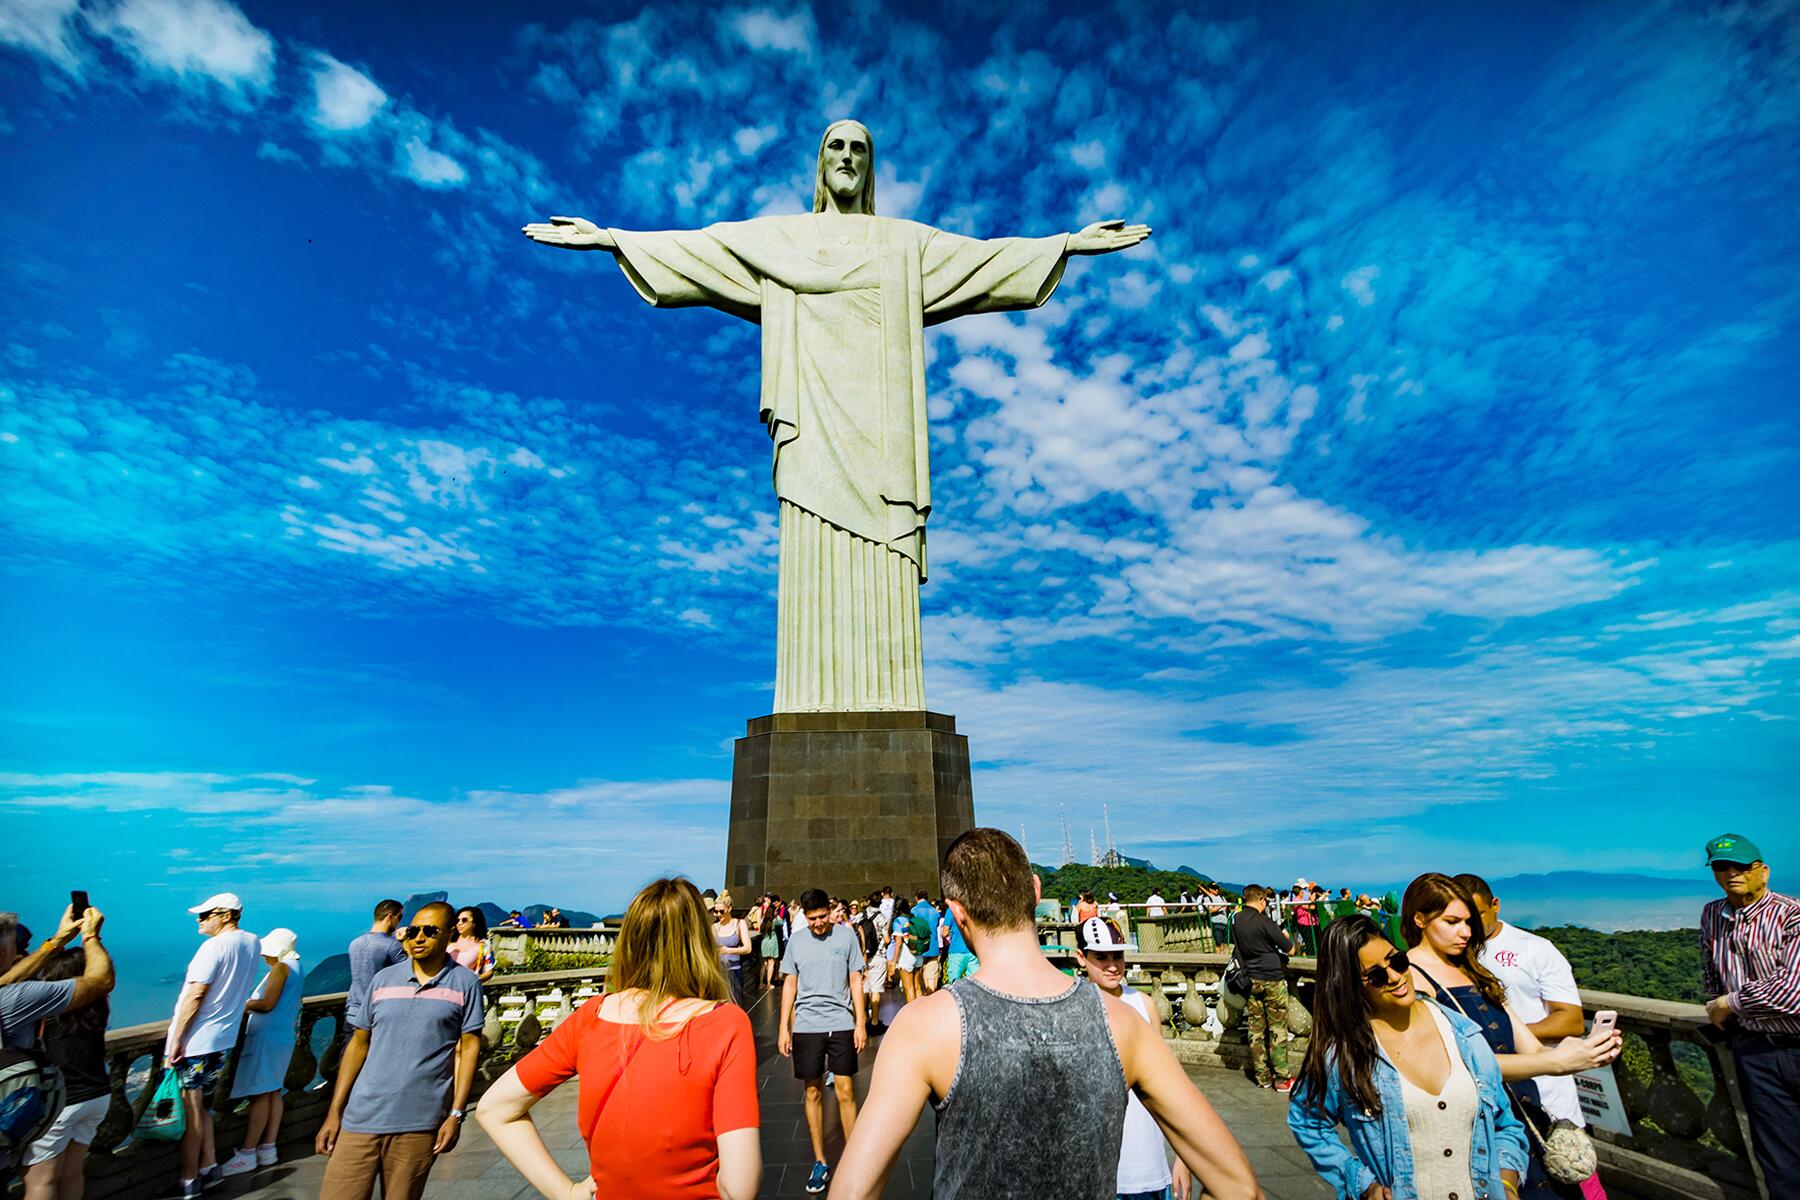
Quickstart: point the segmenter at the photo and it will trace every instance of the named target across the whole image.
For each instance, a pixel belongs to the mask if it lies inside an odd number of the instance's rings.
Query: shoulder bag
[[[1502,1077],[1502,1086],[1530,1136],[1535,1141],[1546,1172],[1557,1184],[1579,1185],[1597,1172],[1597,1155],[1590,1137],[1582,1128],[1565,1119],[1551,1119],[1547,1132],[1539,1130],[1531,1108],[1521,1103]],[[1428,972],[1417,967],[1440,996],[1447,996],[1464,1018],[1473,1021],[1453,992],[1439,984]]]

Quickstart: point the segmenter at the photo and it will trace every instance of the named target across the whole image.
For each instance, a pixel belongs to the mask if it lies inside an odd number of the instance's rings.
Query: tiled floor
[[[1309,1200],[1331,1196],[1297,1148],[1285,1125],[1286,1098],[1254,1087],[1246,1078],[1233,1073],[1193,1068],[1189,1072],[1213,1102],[1246,1149],[1271,1200]],[[755,1002],[751,1012],[757,1030],[765,1170],[762,1197],[802,1196],[812,1158],[802,1105],[802,1087],[793,1077],[790,1062],[775,1053],[773,996]],[[427,1190],[428,1200],[528,1200],[536,1194],[490,1144],[472,1120],[459,1147],[435,1166]],[[317,1156],[280,1165],[211,1194],[221,1200],[238,1197],[274,1200],[315,1200],[326,1160]],[[586,1174],[586,1152],[575,1125],[576,1087],[564,1087],[533,1110],[550,1149],[575,1178]],[[928,1110],[904,1147],[886,1193],[889,1200],[922,1200],[930,1196],[934,1117]],[[843,1147],[834,1098],[826,1099],[827,1155],[833,1162]],[[857,1079],[857,1096],[865,1095],[871,1062],[881,1043],[877,1037]]]

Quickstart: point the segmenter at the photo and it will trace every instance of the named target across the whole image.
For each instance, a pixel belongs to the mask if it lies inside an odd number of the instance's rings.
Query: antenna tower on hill
[[[1059,804],[1059,810],[1061,817],[1062,841],[1062,852],[1060,866],[1067,866],[1072,865],[1076,862],[1066,815],[1066,804]]]
[[[1092,827],[1090,827],[1090,851],[1091,865],[1098,867],[1102,865],[1102,858],[1098,842]]]

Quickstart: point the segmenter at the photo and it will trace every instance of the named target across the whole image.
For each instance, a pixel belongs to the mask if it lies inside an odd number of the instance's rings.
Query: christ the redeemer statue
[[[1049,299],[1071,254],[1101,254],[1133,246],[1150,235],[1148,226],[1109,221],[1045,238],[972,239],[917,223],[874,215],[873,140],[862,124],[844,119],[828,127],[819,150],[813,212],[715,224],[696,231],[630,232],[567,216],[524,226],[526,236],[544,245],[611,252],[640,296],[656,307],[711,306],[762,326],[761,417],[774,444],[774,486],[780,504],[776,712],[924,709],[918,589],[926,576],[925,526],[931,509],[923,327],[969,314],[1034,308]]]

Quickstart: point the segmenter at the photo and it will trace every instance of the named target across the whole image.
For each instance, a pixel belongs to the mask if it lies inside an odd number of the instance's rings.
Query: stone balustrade
[[[1599,992],[1582,992],[1586,1011],[1616,1010],[1627,1048],[1614,1070],[1631,1135],[1594,1131],[1604,1174],[1644,1200],[1763,1200],[1747,1149],[1748,1134],[1727,1050],[1700,1035],[1707,1025],[1702,1007]],[[1210,926],[1192,913],[1135,921],[1140,950],[1128,955],[1129,983],[1155,997],[1163,1034],[1183,1064],[1247,1072],[1249,1056],[1241,1003],[1222,994],[1221,979],[1228,955],[1210,950],[1187,952],[1166,947],[1211,943]],[[160,1078],[164,1022],[114,1031],[107,1037],[114,1103],[88,1157],[89,1195],[97,1200],[139,1200],[169,1181],[177,1171],[173,1144],[134,1141],[130,1134]],[[605,968],[586,968],[497,976],[485,987],[486,1013],[477,1094],[602,984]],[[345,1038],[342,994],[306,998],[301,1015],[301,1033],[287,1077],[286,1112],[281,1135],[284,1157],[307,1153],[329,1100]],[[556,955],[610,955],[616,927],[579,930],[495,931],[496,955],[502,965]],[[1310,1037],[1314,960],[1297,956],[1288,964],[1290,1061],[1297,1068]],[[242,1129],[241,1104],[227,1100],[232,1063],[214,1100],[220,1148],[234,1148]],[[1050,961],[1074,971],[1073,925],[1041,925]]]
[[[94,1200],[143,1200],[171,1183],[178,1175],[176,1143],[135,1139],[132,1133],[161,1080],[166,1021],[110,1031],[106,1040],[113,1102],[87,1156],[87,1195]],[[483,1056],[477,1073],[476,1094],[505,1072],[518,1057],[537,1044],[545,1032],[587,998],[601,991],[605,969],[591,968],[496,976],[484,986]],[[345,993],[306,997],[300,1012],[300,1032],[286,1078],[280,1144],[283,1158],[307,1154],[326,1113],[348,1031],[344,1024]],[[233,1055],[214,1095],[216,1143],[223,1158],[237,1146],[244,1126],[243,1102],[228,1099],[237,1061]],[[557,934],[597,932],[558,930]]]
[[[557,969],[557,959],[577,959],[583,966],[595,958],[610,958],[619,929],[618,922],[603,922],[596,926],[584,928],[538,928],[526,929],[495,927],[489,930],[489,942],[499,970],[518,970],[541,963],[544,970]]]

